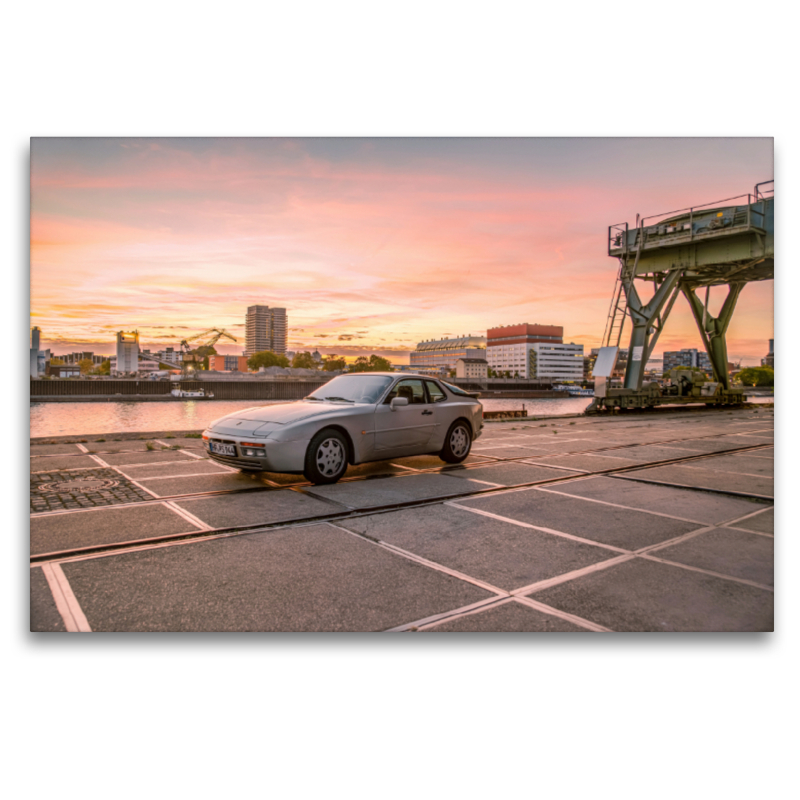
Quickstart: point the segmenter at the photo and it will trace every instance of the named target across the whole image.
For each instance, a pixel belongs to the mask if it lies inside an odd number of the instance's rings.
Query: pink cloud
[[[732,165],[722,157],[691,184],[662,177],[659,185],[642,172],[609,183],[605,163],[555,182],[543,174],[503,168],[478,158],[462,161],[409,156],[400,163],[378,157],[382,144],[364,143],[364,160],[325,158],[306,142],[226,140],[190,147],[176,140],[105,142],[104,157],[48,157],[42,143],[41,160],[35,145],[32,162],[32,309],[45,333],[90,338],[98,325],[143,326],[155,320],[178,326],[241,326],[247,305],[257,302],[288,307],[291,325],[305,328],[304,341],[315,342],[314,333],[340,335],[358,326],[367,330],[364,347],[390,341],[402,349],[451,329],[480,332],[489,326],[523,320],[564,325],[566,337],[592,347],[600,343],[617,266],[606,254],[607,224],[635,217],[749,189],[748,165]],[[741,299],[728,345],[757,360],[772,334],[771,292],[750,286]],[[698,346],[700,341],[690,314],[676,310],[660,345]],[[654,143],[650,163],[655,170],[663,159]]]

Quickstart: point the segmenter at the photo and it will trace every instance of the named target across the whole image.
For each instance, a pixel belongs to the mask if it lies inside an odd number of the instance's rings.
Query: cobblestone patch
[[[113,470],[105,468],[89,469],[84,470],[54,471],[32,475],[30,485],[30,513],[59,510],[76,509],[135,502],[145,500],[151,500],[153,497]]]

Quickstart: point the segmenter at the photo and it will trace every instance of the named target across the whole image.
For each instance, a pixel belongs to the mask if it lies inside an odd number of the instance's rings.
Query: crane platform
[[[647,408],[670,401],[669,394],[656,384],[643,385],[644,371],[678,295],[683,294],[689,303],[713,368],[713,380],[703,388],[702,398],[709,405],[742,403],[741,390],[730,385],[725,337],[739,294],[746,283],[774,279],[774,180],[755,185],[752,193],[636,220],[632,228],[627,222],[608,226],[608,255],[618,259],[620,265],[604,334],[604,346],[615,360],[627,319],[632,325],[623,389],[610,389],[601,375],[595,386],[595,400],[588,412],[612,408]],[[728,293],[716,318],[708,309],[711,286],[728,286]],[[645,303],[636,287],[647,282],[652,283],[652,298]],[[704,301],[696,295],[700,288],[706,288]]]

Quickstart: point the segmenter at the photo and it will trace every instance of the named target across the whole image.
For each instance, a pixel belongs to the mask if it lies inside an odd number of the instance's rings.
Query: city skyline
[[[600,344],[618,264],[606,252],[607,225],[739,195],[772,176],[772,139],[34,139],[31,152],[31,324],[42,328],[42,339],[56,354],[78,349],[113,352],[116,331],[138,329],[143,348],[158,349],[214,326],[227,329],[240,341],[216,346],[219,353],[238,354],[244,349],[246,307],[257,304],[288,309],[288,350],[318,350],[351,358],[373,352],[404,364],[418,341],[470,334],[485,335],[487,328],[523,322],[564,326],[564,340],[584,345],[585,352]],[[728,332],[729,358],[759,364],[773,333],[773,283],[747,284]],[[686,303],[679,300],[656,352],[703,347]]]

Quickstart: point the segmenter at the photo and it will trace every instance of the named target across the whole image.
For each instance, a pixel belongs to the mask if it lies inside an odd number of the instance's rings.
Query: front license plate
[[[235,456],[235,449],[233,445],[227,444],[222,444],[211,442],[210,444],[210,448],[212,452],[222,455]]]

